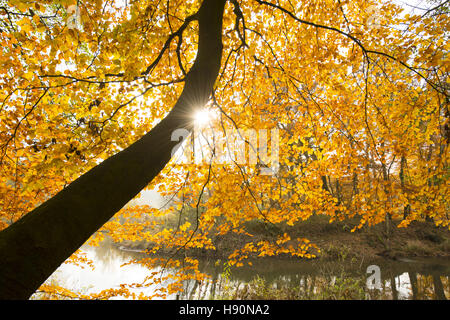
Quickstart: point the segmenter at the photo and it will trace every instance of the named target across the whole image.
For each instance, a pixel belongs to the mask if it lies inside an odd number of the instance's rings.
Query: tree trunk
[[[398,300],[398,292],[397,290],[395,277],[392,273],[391,275],[390,284],[391,284],[392,298],[394,300]]]
[[[419,298],[419,294],[417,280],[417,273],[413,271],[408,273],[411,285],[412,293],[412,300],[418,300]]]
[[[438,300],[446,300],[445,292],[444,291],[442,281],[439,274],[433,274],[432,277],[433,277],[434,289],[435,299]]]
[[[400,178],[402,192],[406,193],[405,192],[405,172],[407,165],[407,160],[405,156],[402,156],[401,159],[401,164],[399,176]],[[403,219],[405,219],[409,216],[411,211],[411,207],[410,204],[406,204],[404,207],[403,214]]]
[[[204,0],[197,16],[199,27],[199,46],[196,60],[186,77],[184,89],[177,102],[166,118],[140,139],[124,150],[109,158],[80,177],[52,198],[0,233],[0,299],[28,299],[51,274],[95,232],[129,201],[153,180],[170,160],[172,151],[179,141],[172,141],[171,136],[174,130],[182,128],[192,131],[192,115],[194,110],[205,105],[209,98],[220,68],[222,51],[222,18],[226,0]]]

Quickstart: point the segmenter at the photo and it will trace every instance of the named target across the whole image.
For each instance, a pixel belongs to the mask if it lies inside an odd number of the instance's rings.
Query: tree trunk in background
[[[408,272],[409,277],[411,285],[412,293],[412,299],[414,300],[418,300],[419,298],[418,286],[417,281],[417,276],[416,272],[412,271],[414,272]]]
[[[396,286],[396,282],[395,275],[391,274],[390,281],[391,288],[392,294],[392,299],[394,300],[398,300],[398,292]]]
[[[185,80],[185,86],[176,104],[166,118],[139,140],[124,150],[109,158],[80,177],[52,198],[33,210],[18,221],[0,233],[0,299],[28,299],[51,274],[121,208],[153,180],[170,160],[172,151],[179,142],[171,139],[173,131],[180,127],[192,131],[192,115],[194,110],[205,105],[210,96],[220,68],[222,51],[222,18],[226,0],[204,0],[197,16],[199,27],[199,43],[197,57]]]
[[[399,176],[401,184],[402,191],[405,192],[405,172],[407,165],[407,161],[405,157],[403,155],[401,158],[401,164]],[[403,219],[406,219],[407,217],[410,213],[411,209],[410,204],[406,204],[404,207],[403,214]]]
[[[443,287],[442,281],[439,274],[433,274],[433,278],[434,288],[435,299],[440,300],[447,300],[445,294]]]

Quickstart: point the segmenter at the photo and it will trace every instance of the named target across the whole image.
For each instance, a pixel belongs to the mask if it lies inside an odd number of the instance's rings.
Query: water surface
[[[219,299],[225,287],[230,292],[236,291],[235,298],[240,298],[240,294],[246,285],[257,279],[264,282],[267,287],[274,290],[285,287],[294,288],[303,292],[309,292],[309,297],[317,297],[321,290],[326,290],[341,283],[343,279],[360,279],[365,285],[365,299],[450,299],[450,259],[425,258],[403,259],[397,261],[382,259],[372,261],[356,260],[343,262],[339,261],[302,260],[265,258],[252,261],[252,266],[233,268],[224,273],[224,261],[209,259],[200,260],[199,269],[210,276],[213,282],[203,283],[194,280],[184,282],[184,292],[169,295],[167,299]],[[142,266],[133,264],[123,265],[131,259],[146,257],[144,253],[115,246],[105,240],[99,247],[83,246],[82,250],[94,263],[94,270],[88,267],[83,268],[69,264],[64,264],[48,279],[46,283],[56,283],[70,290],[87,294],[96,293],[109,288],[118,288],[121,283],[141,283],[148,274],[154,271],[161,271],[161,268],[150,270]],[[156,285],[132,290],[136,293],[152,294],[160,287]],[[168,285],[164,281],[161,285]],[[233,298],[233,294],[226,296]],[[379,282],[376,281],[379,274]]]

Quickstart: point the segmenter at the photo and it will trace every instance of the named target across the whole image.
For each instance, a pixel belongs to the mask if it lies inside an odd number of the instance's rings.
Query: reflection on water
[[[450,259],[420,259],[396,261],[387,260],[373,261],[354,261],[346,264],[334,262],[270,259],[254,260],[252,267],[233,268],[230,273],[224,274],[223,262],[208,260],[200,261],[199,270],[211,276],[212,281],[185,281],[182,293],[169,295],[167,299],[207,299],[222,298],[233,299],[264,298],[313,299],[439,299],[450,299]],[[133,264],[123,265],[131,259],[143,258],[144,254],[137,251],[119,249],[105,242],[98,247],[82,247],[83,252],[94,262],[94,270],[88,267],[83,268],[69,264],[64,264],[46,281],[50,283],[55,282],[68,289],[86,294],[96,293],[104,289],[117,287],[122,283],[141,283],[148,274],[161,269],[150,270],[142,266]],[[374,288],[366,285],[371,274],[366,272],[369,265],[380,266],[380,288]],[[161,286],[166,286],[167,282],[143,288],[131,289],[136,293],[150,295]],[[265,296],[258,296],[260,292],[264,291]]]

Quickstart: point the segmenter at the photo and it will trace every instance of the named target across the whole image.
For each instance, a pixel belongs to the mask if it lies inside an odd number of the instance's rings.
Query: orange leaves
[[[243,262],[249,258],[254,259],[258,257],[267,257],[283,255],[310,259],[316,257],[315,251],[317,253],[321,251],[316,245],[312,243],[307,239],[299,238],[292,240],[288,234],[285,233],[279,236],[275,242],[264,240],[256,242],[258,243],[250,242],[246,243],[241,249],[237,249],[231,254],[228,257],[230,265],[235,265],[236,267],[243,266]],[[248,265],[252,265],[250,261]]]
[[[86,254],[80,250],[78,250],[64,263],[70,263],[80,267],[83,268],[87,265],[88,266],[93,270],[95,268],[92,260],[88,258]]]
[[[193,159],[201,154],[209,161],[181,163],[175,157],[149,188],[157,187],[167,202],[161,209],[132,205],[122,210],[89,241],[97,245],[107,234],[116,242],[149,244],[152,253],[182,249],[216,250],[221,237],[240,235],[246,239],[238,244],[229,260],[239,266],[250,256],[286,255],[310,258],[317,248],[305,239],[293,237],[296,226],[314,215],[326,215],[330,221],[358,217],[361,223],[353,230],[383,222],[389,215],[404,228],[412,221],[432,218],[436,225],[448,227],[448,133],[444,130],[450,121],[446,107],[449,64],[449,46],[445,39],[449,14],[418,16],[400,14],[401,8],[392,4],[361,0],[334,2],[323,0],[304,2],[280,0],[276,4],[291,11],[292,15],[269,6],[250,1],[238,1],[245,21],[235,28],[236,16],[231,4],[227,6],[224,22],[222,71],[215,85],[214,99],[209,106],[218,116],[210,123],[211,131],[200,148],[188,150]],[[127,7],[111,1],[86,2],[78,11],[69,11],[76,1],[60,1],[65,9],[57,10],[48,1],[34,2],[32,15],[27,1],[10,1],[7,8],[22,13],[11,15],[1,33],[0,77],[0,176],[0,229],[52,196],[96,164],[133,143],[158,122],[173,107],[184,85],[183,79],[196,55],[198,25],[194,20],[177,37],[173,34],[198,7],[199,1],[172,0],[159,2],[135,1]],[[265,176],[261,151],[265,144],[243,134],[232,142],[232,131],[279,129],[279,171]],[[219,153],[219,146],[226,146],[234,155],[245,154],[246,162],[232,161]],[[99,299],[127,293],[123,288],[98,294]],[[178,283],[154,295],[160,297],[180,290]],[[66,20],[74,14],[81,14],[75,21],[82,26],[75,28]],[[48,294],[61,294],[74,297],[72,293],[46,288]],[[367,52],[363,51],[348,35],[354,36]],[[403,219],[405,205],[410,207],[410,214]],[[206,130],[192,137],[198,142]],[[281,236],[272,238],[272,226]],[[402,31],[387,26],[408,26]],[[262,231],[248,227],[260,223]],[[188,265],[196,266],[195,261],[187,260]],[[43,89],[49,92],[41,99]]]
[[[57,285],[50,285],[44,284],[39,288],[37,292],[37,296],[42,300],[52,300],[73,299],[78,299],[82,296],[77,293]]]

